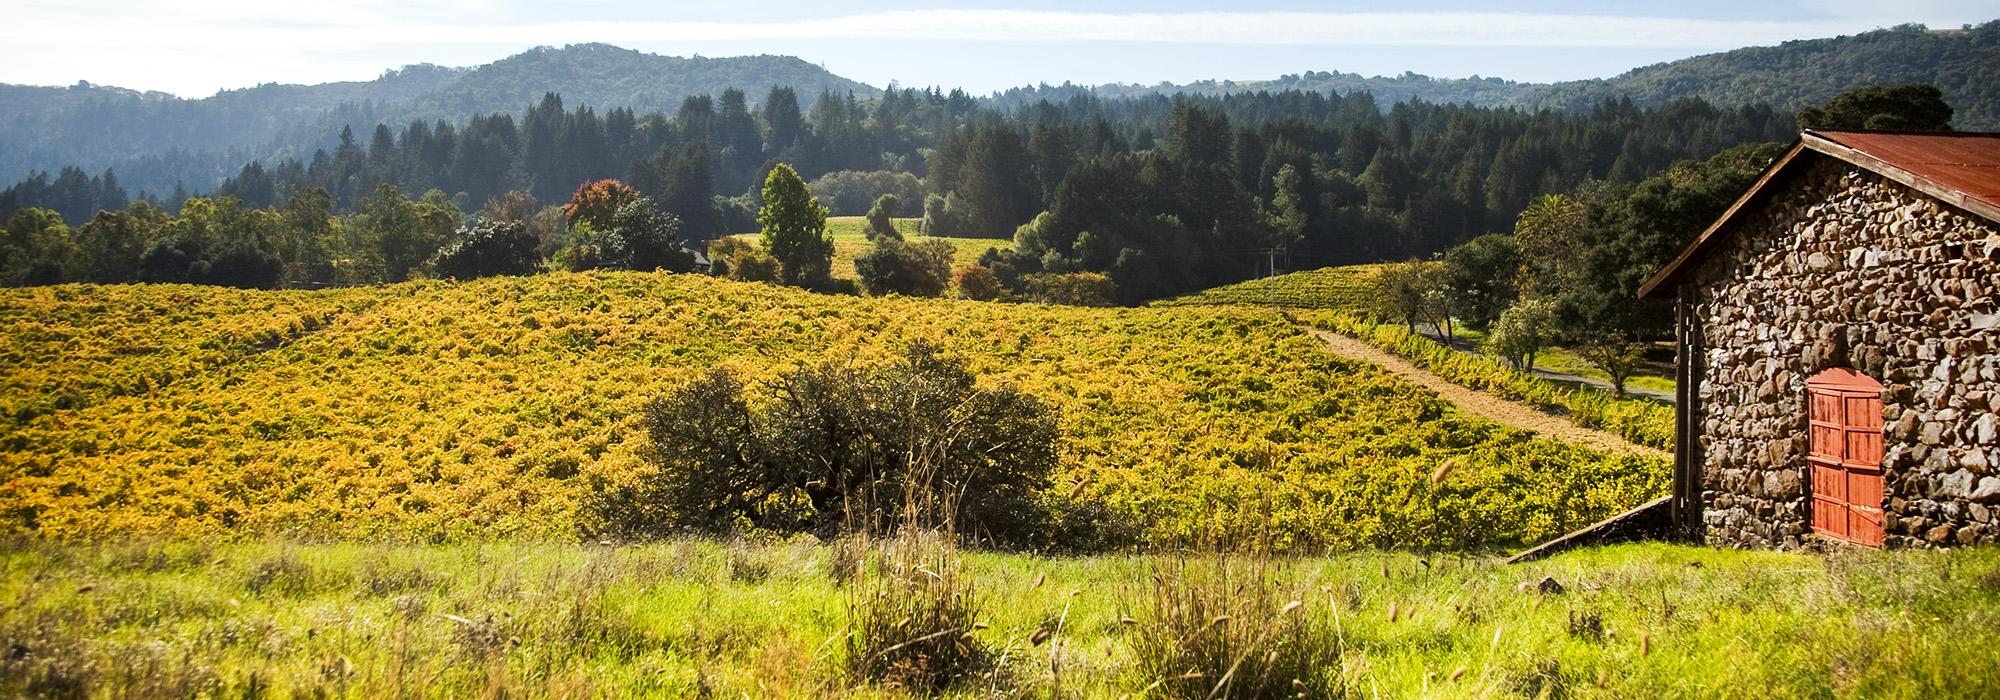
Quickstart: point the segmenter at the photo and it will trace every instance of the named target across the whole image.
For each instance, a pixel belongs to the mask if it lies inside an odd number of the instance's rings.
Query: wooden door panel
[[[1880,508],[1865,508],[1856,506],[1850,509],[1848,537],[1855,542],[1873,546],[1880,546],[1885,542],[1884,514]]]
[[[1846,494],[1847,490],[1845,471],[1835,466],[1815,465],[1812,470],[1813,474],[1813,495],[1817,498],[1843,503],[1847,502]]]
[[[1882,425],[1882,405],[1878,395],[1856,393],[1844,395],[1843,400],[1844,404],[1843,421],[1848,428],[1855,429],[1870,429],[1879,430]]]
[[[1848,511],[1843,504],[1829,499],[1815,498],[1813,502],[1813,530],[1845,539],[1847,535]]]
[[[1849,471],[1846,476],[1844,501],[1856,508],[1868,508],[1879,511],[1880,507],[1872,507],[1867,504],[1879,504],[1883,499],[1884,482],[1881,476]]]
[[[1879,427],[1871,431],[1860,431],[1850,430],[1844,431],[1845,443],[1844,462],[1852,466],[1871,467],[1879,467],[1882,450],[1882,438]]]
[[[1844,452],[1844,441],[1843,430],[1836,425],[1832,426],[1812,425],[1810,429],[1811,442],[1810,453],[1835,460],[1840,459]]]

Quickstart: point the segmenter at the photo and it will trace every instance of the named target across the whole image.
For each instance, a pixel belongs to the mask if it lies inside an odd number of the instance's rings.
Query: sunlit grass
[[[638,546],[514,543],[444,545],[304,544],[271,541],[216,545],[181,542],[84,546],[15,541],[0,558],[0,694],[240,695],[254,687],[284,695],[461,697],[480,694],[690,697],[903,696],[895,689],[863,685],[844,672],[845,590],[829,573],[832,549],[812,542],[761,544],[683,541]],[[2000,689],[2000,551],[1845,551],[1829,555],[1725,551],[1651,543],[1585,550],[1518,567],[1448,554],[1356,553],[1335,558],[1273,559],[1279,602],[1297,595],[1300,616],[1337,627],[1335,683],[1363,696],[1616,697],[1982,697]],[[998,658],[998,674],[957,685],[952,695],[1046,695],[1057,682],[1072,697],[1134,695],[1160,681],[1136,655],[1133,618],[1143,622],[1160,573],[1168,586],[1193,585],[1171,575],[1178,565],[1209,566],[1212,558],[1109,556],[1055,558],[977,552],[966,557],[965,572],[981,602],[975,638]],[[1555,579],[1563,594],[1537,592],[1543,577]]]

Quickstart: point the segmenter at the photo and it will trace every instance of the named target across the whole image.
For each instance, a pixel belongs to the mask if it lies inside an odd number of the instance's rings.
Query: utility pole
[[[1277,275],[1276,268],[1276,256],[1282,252],[1282,248],[1266,248],[1254,252],[1265,256],[1265,261],[1259,266],[1258,277],[1272,277]]]

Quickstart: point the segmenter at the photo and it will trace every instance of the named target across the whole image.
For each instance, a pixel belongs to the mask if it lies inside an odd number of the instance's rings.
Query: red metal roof
[[[1638,292],[1644,298],[1669,285],[1681,270],[1730,233],[1730,224],[1750,205],[1760,200],[1768,188],[1808,151],[1836,158],[1875,173],[1988,220],[2000,222],[2000,133],[1856,131],[1808,131],[1751,186],[1737,201],[1695,239],[1676,259],[1646,281]]]
[[[1877,165],[1895,169],[1928,184],[1904,183],[1991,218],[2000,219],[2000,133],[1815,131],[1807,133],[1852,150],[1851,157],[1833,154],[1851,162],[1871,158]],[[1966,207],[1954,198],[1985,205],[1981,207]],[[1870,163],[1855,162],[1876,171]],[[1903,180],[1890,173],[1882,173],[1894,179]]]

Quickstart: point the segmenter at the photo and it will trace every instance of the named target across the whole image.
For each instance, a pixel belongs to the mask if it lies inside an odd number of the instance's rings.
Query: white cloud
[[[480,61],[529,46],[598,41],[630,45],[805,40],[880,40],[884,41],[1182,43],[1224,45],[1521,47],[1713,50],[1862,31],[1895,22],[1878,18],[1879,4],[1845,0],[1807,0],[1817,11],[1798,21],[1752,21],[1567,14],[1484,12],[1215,12],[1121,13],[953,9],[875,12],[790,21],[527,21],[502,0],[462,0],[422,7],[393,0],[349,0],[304,4],[246,0],[220,0],[118,12],[66,3],[31,4],[13,11],[0,36],[15,57],[36,57],[0,66],[0,82],[61,83],[79,79],[198,94],[217,86],[239,86],[269,81],[306,82],[367,77],[392,65],[421,61],[451,64]],[[1968,16],[1957,0],[1920,0],[1916,5],[1934,15]],[[74,27],[87,27],[88,42],[77,42]],[[466,18],[493,18],[494,24],[467,23]]]

